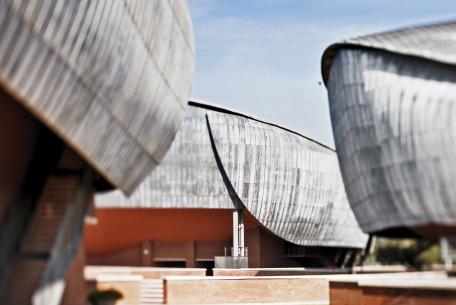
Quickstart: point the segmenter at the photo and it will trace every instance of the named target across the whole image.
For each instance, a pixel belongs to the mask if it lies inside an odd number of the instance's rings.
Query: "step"
[[[151,297],[152,298],[163,297],[163,290],[162,292],[150,293],[141,293],[139,294],[141,298],[143,297],[147,298]]]
[[[152,284],[163,284],[163,280],[144,280],[142,283],[143,285]]]
[[[141,286],[142,287],[163,287],[163,283],[158,283],[146,284],[142,283]]]
[[[154,298],[142,299],[141,297],[140,302],[140,304],[163,304],[164,300],[163,298]]]
[[[144,287],[142,285],[140,289],[145,291],[148,290],[163,290],[164,288],[163,286],[157,287]]]
[[[163,288],[163,284],[146,285],[141,284],[141,287],[144,288],[148,289],[150,288],[154,289],[152,288],[157,288],[161,289]]]
[[[153,297],[142,297],[141,295],[140,300],[146,301],[147,300],[159,300],[157,299],[163,300],[164,296],[163,298],[163,295],[159,296]]]

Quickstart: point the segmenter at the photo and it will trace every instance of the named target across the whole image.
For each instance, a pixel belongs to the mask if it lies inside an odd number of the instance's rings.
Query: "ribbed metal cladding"
[[[367,239],[360,229],[348,204],[339,168],[336,154],[333,150],[302,136],[271,124],[246,117],[211,111],[208,116],[216,147],[224,168],[234,189],[244,205],[254,217],[275,234],[293,243],[301,245],[359,247],[364,247]]]
[[[195,55],[189,13],[184,0],[167,1],[127,0],[76,1],[52,0],[33,1],[19,0],[5,0],[0,3],[0,84],[5,89],[74,149],[101,174],[115,186],[127,193],[131,192],[162,158],[170,145],[183,117],[190,91]]]
[[[235,192],[249,212],[271,231],[283,239],[299,245],[364,248],[368,237],[363,234],[356,221],[347,201],[335,152],[324,146],[291,131],[236,112],[200,103],[189,107],[187,115],[168,153],[162,162],[129,199],[124,197],[118,191],[96,196],[96,206],[100,208],[106,207],[175,208],[216,208],[233,209],[234,207],[215,160],[215,156],[210,144],[210,139],[206,116],[208,120],[215,146],[223,167]]]
[[[100,208],[125,207],[148,208],[219,208],[232,209],[233,206],[217,166],[211,146],[205,116],[208,110],[190,106],[172,145],[162,161],[147,178],[143,181],[135,192],[128,198],[124,196],[118,191],[101,194],[96,196],[96,206]]]
[[[451,62],[443,63],[440,55],[448,53],[448,57],[454,56],[456,48],[456,28],[453,23],[405,31],[413,37],[402,37],[404,31],[396,31],[368,40],[383,41],[389,50],[370,48],[355,48],[351,45],[337,45],[338,53],[322,59],[329,61],[330,71],[326,80],[327,84],[335,142],[348,197],[357,219],[365,232],[373,233],[391,229],[421,227],[432,225],[456,225],[456,190],[453,186],[456,176],[454,161],[456,157],[454,118],[456,114],[456,68]],[[411,43],[410,48],[420,47],[408,56],[403,52],[396,54],[393,47],[399,41],[409,41],[423,42],[423,46]],[[427,41],[429,33],[433,33],[433,40]],[[436,60],[432,60],[431,54],[436,54]],[[420,57],[415,56],[421,53],[428,55]],[[421,37],[419,29],[424,30]]]
[[[354,38],[348,39],[330,46],[324,52],[322,63],[322,71],[324,82],[328,80],[330,68],[334,57],[341,48],[366,48],[386,51],[411,57],[417,57],[443,63],[456,65],[456,21],[454,21],[443,22],[420,26],[415,26]]]

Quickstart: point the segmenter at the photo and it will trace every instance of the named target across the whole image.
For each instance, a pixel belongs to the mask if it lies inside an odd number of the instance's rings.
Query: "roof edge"
[[[218,105],[195,99],[191,99],[188,101],[188,105],[191,106],[205,109],[222,113],[239,116],[245,118],[249,119],[278,128],[296,135],[314,143],[322,147],[331,151],[335,152],[335,149],[328,146],[320,142],[288,128],[277,124],[260,119],[248,114],[243,113],[238,111],[226,108]]]
[[[324,50],[321,60],[321,72],[323,81],[326,87],[329,78],[329,74],[333,60],[340,50],[349,48],[354,49],[359,49],[374,50],[412,57],[418,58],[444,64],[454,65],[453,64],[441,58],[434,58],[423,54],[413,53],[403,49],[393,49],[386,46],[382,47],[378,45],[370,44],[357,40],[384,34],[398,33],[434,27],[442,27],[456,22],[455,18],[444,21],[440,21],[428,22],[415,25],[404,26],[390,30],[375,32],[371,34],[353,37],[330,45]]]

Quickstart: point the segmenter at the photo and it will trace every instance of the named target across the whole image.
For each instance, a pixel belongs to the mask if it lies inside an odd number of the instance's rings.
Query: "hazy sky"
[[[196,40],[197,60],[193,86],[192,97],[244,112],[269,121],[285,126],[333,147],[333,141],[325,86],[317,84],[321,81],[320,62],[322,53],[326,46],[342,39],[412,24],[456,18],[456,0],[431,0],[425,1],[397,0],[346,0],[342,1],[330,0],[311,1],[303,0],[189,0]]]

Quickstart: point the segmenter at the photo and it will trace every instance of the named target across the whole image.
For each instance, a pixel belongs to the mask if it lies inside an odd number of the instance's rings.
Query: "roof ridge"
[[[283,126],[267,121],[258,118],[251,115],[247,114],[221,106],[203,101],[202,100],[190,99],[187,104],[190,106],[202,108],[218,112],[239,116],[269,125],[283,130],[294,134],[314,143],[319,145],[327,149],[335,152],[335,149],[318,141],[304,135],[298,132]]]

